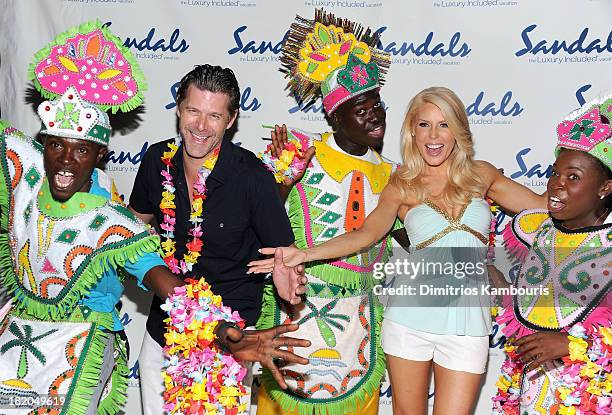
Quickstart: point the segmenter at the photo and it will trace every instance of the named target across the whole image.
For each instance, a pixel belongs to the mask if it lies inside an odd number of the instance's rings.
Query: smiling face
[[[232,126],[237,116],[237,112],[230,115],[229,108],[230,96],[224,93],[216,93],[206,90],[202,90],[190,84],[184,98],[180,103],[177,109],[177,115],[179,119],[179,129],[183,142],[184,155],[192,159],[206,159],[221,144],[226,130]]]
[[[560,152],[553,165],[553,170],[547,185],[549,199],[548,208],[552,217],[562,222],[565,227],[572,229],[579,228],[601,224],[606,214],[605,200],[612,191],[612,182],[596,159],[584,152],[564,149]]]
[[[412,133],[418,150],[427,165],[433,167],[437,167],[443,165],[448,159],[452,152],[455,145],[455,138],[450,129],[448,124],[439,108],[435,105],[425,101],[416,111],[414,120]]]
[[[44,166],[53,198],[59,202],[63,202],[69,199],[77,192],[87,192],[90,187],[90,178],[93,170],[107,152],[107,147],[88,141],[47,135],[44,139]]]
[[[341,105],[331,114],[330,119],[335,130],[334,137],[338,145],[343,149],[351,154],[364,154],[369,147],[377,147],[381,145],[383,141],[386,127],[386,113],[381,101],[378,89],[368,91],[349,100]]]

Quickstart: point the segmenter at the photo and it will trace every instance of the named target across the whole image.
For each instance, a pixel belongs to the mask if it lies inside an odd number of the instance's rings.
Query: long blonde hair
[[[445,205],[464,205],[473,197],[482,197],[486,187],[485,183],[480,179],[474,159],[474,149],[472,135],[470,130],[466,111],[463,104],[453,91],[444,87],[430,87],[420,92],[410,101],[401,130],[403,165],[390,177],[390,183],[400,189],[402,198],[406,198],[409,191],[414,193],[420,202],[429,196],[420,179],[425,167],[425,163],[416,145],[415,139],[412,135],[417,112],[422,105],[429,103],[439,108],[455,139],[456,143],[448,159],[447,170],[448,182],[443,190],[442,197]]]

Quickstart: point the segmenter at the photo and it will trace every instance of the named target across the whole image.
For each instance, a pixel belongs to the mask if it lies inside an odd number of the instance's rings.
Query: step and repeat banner
[[[451,87],[465,103],[475,140],[477,157],[491,162],[515,180],[542,192],[550,175],[556,123],[569,112],[612,86],[612,1],[608,0],[284,0],[0,0],[0,116],[33,136],[41,126],[28,102],[27,68],[32,56],[57,34],[74,25],[97,18],[108,24],[135,54],[148,80],[149,89],[145,94],[145,105],[138,128],[114,135],[105,166],[127,201],[141,158],[151,144],[176,135],[175,98],[179,79],[196,64],[210,63],[233,68],[242,89],[239,123],[233,141],[257,153],[264,149],[269,131],[261,126],[280,122],[314,132],[328,129],[320,102],[304,107],[285,91],[286,81],[280,71],[279,53],[287,30],[296,14],[312,19],[315,8],[322,8],[370,27],[381,34],[380,47],[391,54],[392,63],[382,95],[387,112],[387,132],[382,154],[400,162],[400,130],[408,100],[423,88],[436,85]],[[127,414],[140,414],[138,367],[137,359],[151,296],[129,283],[120,312],[131,343],[131,373]],[[490,413],[490,401],[501,362],[503,339],[495,326],[491,335],[489,370],[478,403],[476,414]],[[391,414],[391,388],[386,381],[382,387],[381,414]]]

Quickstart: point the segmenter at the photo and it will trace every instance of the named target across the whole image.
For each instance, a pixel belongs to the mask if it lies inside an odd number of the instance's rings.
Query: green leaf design
[[[319,38],[322,42],[323,44],[327,44],[330,43],[331,36],[330,35],[328,31],[323,25],[319,26],[319,29],[317,34]]]
[[[27,360],[29,352],[44,365],[46,362],[46,358],[39,349],[34,346],[34,342],[35,342],[59,330],[57,329],[52,329],[36,337],[32,337],[33,329],[29,324],[24,325],[22,332],[18,325],[13,321],[9,326],[9,332],[13,334],[16,338],[9,341],[0,348],[0,352],[3,354],[15,347],[22,347],[17,371],[17,378],[22,379],[27,376],[28,370],[28,364]]]
[[[315,319],[321,335],[328,347],[336,347],[336,339],[334,334],[332,330],[329,326],[324,319],[318,317]]]

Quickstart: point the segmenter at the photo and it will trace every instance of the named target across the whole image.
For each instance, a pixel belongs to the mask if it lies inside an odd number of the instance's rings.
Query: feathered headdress
[[[301,100],[306,102],[315,100],[321,94],[325,110],[329,115],[340,105],[350,99],[367,91],[380,87],[384,82],[384,76],[390,64],[390,54],[376,48],[379,38],[378,34],[355,23],[318,9],[312,21],[296,15],[296,21],[291,25],[288,36],[282,48],[282,71],[290,80],[287,87]]]

